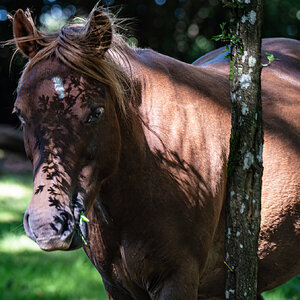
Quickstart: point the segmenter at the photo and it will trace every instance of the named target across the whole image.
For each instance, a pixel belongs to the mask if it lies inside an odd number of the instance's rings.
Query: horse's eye
[[[97,108],[92,112],[87,121],[87,123],[90,123],[95,122],[99,120],[100,120],[101,117],[104,112],[104,108],[103,107],[99,107]]]
[[[15,107],[14,108],[12,113],[15,113],[19,119],[21,123],[22,126],[26,124],[26,122],[24,118],[21,114],[21,110],[19,108]]]
[[[26,123],[25,119],[20,115],[18,115],[18,117],[22,125],[25,125]]]

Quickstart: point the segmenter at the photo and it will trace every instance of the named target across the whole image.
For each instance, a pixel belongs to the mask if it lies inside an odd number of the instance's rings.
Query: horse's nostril
[[[24,218],[26,222],[26,224],[29,224],[29,213],[26,212],[24,216]]]
[[[30,216],[28,212],[26,211],[24,215],[24,221],[23,219],[24,229],[25,231],[28,237],[29,237],[33,240],[37,239],[36,238],[30,227],[30,225],[29,216]]]

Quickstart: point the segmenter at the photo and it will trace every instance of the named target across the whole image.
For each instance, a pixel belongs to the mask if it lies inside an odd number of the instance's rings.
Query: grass
[[[0,176],[0,280],[0,298],[7,300],[30,300],[34,299],[79,300],[103,300],[108,299],[105,292],[104,287],[99,274],[88,259],[83,250],[79,250],[68,252],[64,252],[60,251],[47,253],[40,250],[38,246],[25,235],[22,223],[24,214],[32,193],[32,177],[28,174],[7,174]],[[264,300],[300,300],[300,281],[297,277],[293,279],[281,286],[271,291],[263,293]]]
[[[298,277],[296,277],[292,279],[286,283],[270,291],[265,292],[262,294],[264,299],[267,300],[300,300],[300,279],[298,274]]]

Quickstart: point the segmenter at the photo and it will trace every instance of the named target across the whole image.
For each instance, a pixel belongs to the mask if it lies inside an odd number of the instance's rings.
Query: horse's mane
[[[109,87],[111,96],[118,101],[121,111],[125,113],[125,104],[128,100],[133,98],[133,93],[135,92],[134,83],[127,54],[129,49],[122,35],[117,32],[119,22],[117,18],[109,14],[110,24],[111,28],[103,28],[101,31],[112,30],[112,42],[109,48],[104,55],[99,55],[96,46],[96,41],[87,38],[90,33],[86,24],[89,24],[93,11],[100,8],[96,6],[87,19],[77,18],[66,24],[57,33],[48,33],[38,30],[28,9],[26,11],[26,16],[33,28],[33,36],[17,38],[7,42],[6,44],[17,44],[17,42],[34,41],[38,47],[38,51],[34,57],[30,59],[23,71],[19,84],[20,85],[29,71],[40,61],[53,57],[58,58],[61,62],[77,71],[97,80]]]

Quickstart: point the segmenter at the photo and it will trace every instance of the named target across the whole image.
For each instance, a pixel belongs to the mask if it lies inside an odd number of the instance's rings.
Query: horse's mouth
[[[87,245],[88,233],[88,227],[87,222],[82,220],[80,216],[78,221],[77,219],[75,226],[73,230],[73,234],[70,239],[69,243],[69,247],[64,248],[66,249],[60,249],[66,251],[75,250],[81,248],[83,245]],[[80,215],[81,217],[81,212]]]
[[[88,233],[88,227],[87,222],[80,219],[78,224],[76,225],[75,230],[70,246],[67,250],[74,250],[79,248],[83,246],[83,245],[87,245]]]
[[[81,248],[82,246],[87,244],[88,232],[88,228],[86,223],[84,222],[79,222],[78,226],[76,226],[69,248],[63,250],[67,251],[74,250]]]

